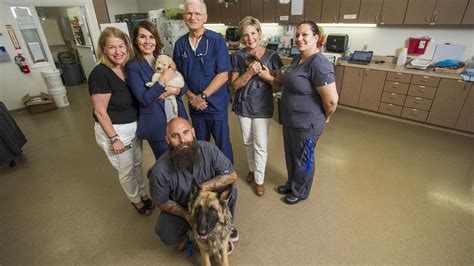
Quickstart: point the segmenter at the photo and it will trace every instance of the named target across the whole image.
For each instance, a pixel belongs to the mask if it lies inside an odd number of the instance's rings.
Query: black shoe
[[[280,194],[288,194],[292,192],[291,188],[289,188],[285,185],[282,185],[277,187],[277,192]]]
[[[291,205],[295,204],[302,200],[304,200],[303,198],[299,198],[295,196],[292,194],[288,195],[284,197],[284,202]]]
[[[232,228],[230,236],[230,241],[233,242],[237,242],[239,239],[239,235],[237,230],[235,226],[232,226]]]
[[[152,200],[148,198],[149,199],[145,200],[142,197],[142,201],[148,209],[154,209],[155,206]]]
[[[131,203],[134,208],[136,209],[139,214],[146,216],[150,215],[152,211],[144,204],[141,208],[139,208],[133,203]]]

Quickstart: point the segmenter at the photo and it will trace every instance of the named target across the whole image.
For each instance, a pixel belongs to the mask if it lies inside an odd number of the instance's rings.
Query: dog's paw
[[[152,82],[148,82],[144,85],[146,85],[146,87],[152,87],[154,83]]]

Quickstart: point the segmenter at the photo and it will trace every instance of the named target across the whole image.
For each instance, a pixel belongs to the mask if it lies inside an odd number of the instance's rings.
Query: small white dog
[[[179,89],[184,87],[184,80],[181,74],[176,69],[176,65],[170,57],[166,55],[159,55],[156,60],[155,67],[155,72],[152,77],[151,81],[146,83],[146,87],[151,87],[157,82],[159,82],[160,75],[167,69],[170,68],[174,70],[176,74],[176,76],[164,84],[159,83],[164,86],[170,86],[175,87]],[[175,95],[170,95],[165,98],[165,100],[171,101],[172,107],[173,107],[173,111],[176,116],[178,115],[178,109]]]

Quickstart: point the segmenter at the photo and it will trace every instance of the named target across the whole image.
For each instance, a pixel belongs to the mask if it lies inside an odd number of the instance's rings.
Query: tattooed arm
[[[176,202],[171,200],[167,200],[169,201],[165,203],[157,206],[161,209],[161,210],[169,213],[174,215],[182,217],[187,220],[190,225],[191,218],[190,213],[187,211],[181,206]]]
[[[201,184],[201,187],[203,191],[215,191],[226,187],[231,184],[232,184],[236,181],[237,177],[237,175],[235,171],[227,175],[220,175],[213,178]]]

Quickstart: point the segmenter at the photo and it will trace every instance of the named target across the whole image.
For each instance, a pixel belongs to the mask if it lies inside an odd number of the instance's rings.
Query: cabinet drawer
[[[400,94],[407,94],[409,88],[409,84],[407,83],[403,83],[391,81],[386,81],[384,87],[384,91],[388,92],[392,92]]]
[[[409,92],[408,90],[408,95],[425,98],[433,99],[436,92],[437,87],[432,87],[421,85],[410,85]]]
[[[404,107],[401,115],[402,117],[418,121],[423,122],[425,122],[427,118],[428,114],[428,111],[418,109],[414,108],[410,108]]]
[[[417,97],[411,96],[407,96],[404,106],[406,107],[420,109],[429,111],[431,107],[432,101],[433,100]]]
[[[411,81],[411,84],[421,85],[428,86],[437,87],[440,81],[440,79],[439,77],[435,77],[423,75],[413,75],[413,77]]]
[[[399,105],[403,105],[405,101],[406,96],[404,95],[391,92],[383,92],[381,99],[381,102],[394,104]]]
[[[395,81],[399,82],[410,83],[411,77],[412,79],[412,74],[408,74],[399,72],[388,72],[387,77],[386,79],[390,81]]]
[[[402,106],[386,103],[380,103],[378,111],[381,113],[383,113],[395,116],[400,116],[402,110]]]

